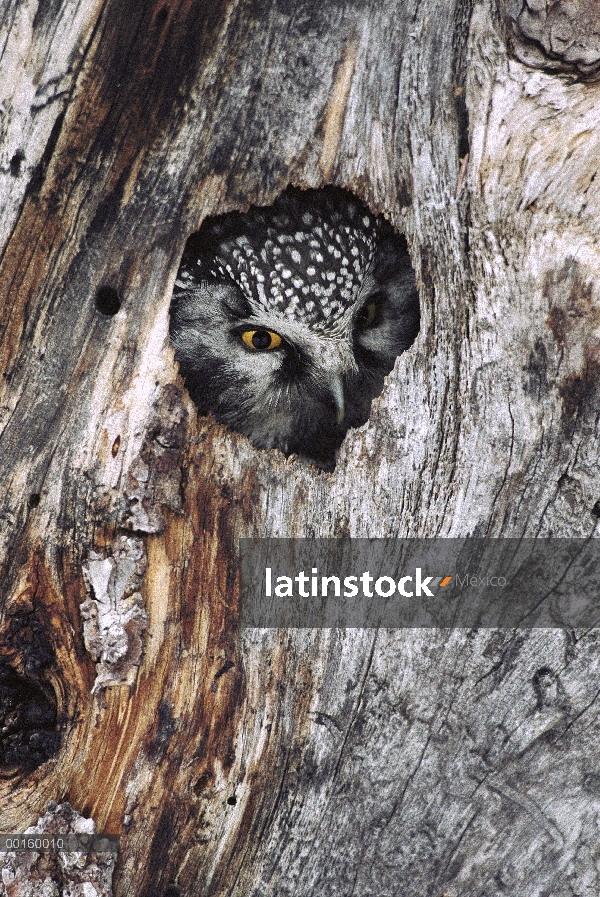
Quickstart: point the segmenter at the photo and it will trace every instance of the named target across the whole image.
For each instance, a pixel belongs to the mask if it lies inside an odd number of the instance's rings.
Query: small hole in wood
[[[234,794],[228,798],[227,799],[227,804],[231,806],[235,806],[237,803],[237,799]]]
[[[201,414],[212,414],[221,422],[245,435],[260,449],[278,448],[287,455],[333,471],[337,451],[349,429],[362,426],[369,418],[372,400],[380,394],[398,356],[412,345],[419,329],[419,299],[406,242],[382,216],[374,215],[354,194],[338,188],[327,187],[317,190],[286,189],[272,205],[208,218],[186,244],[176,282],[171,308],[170,333],[179,367],[191,396]]]
[[[25,155],[22,149],[18,149],[14,154],[10,160],[10,172],[13,177],[17,177],[20,176],[22,163],[25,159]]]
[[[121,299],[118,292],[114,288],[108,287],[100,287],[96,294],[96,306],[99,312],[106,316],[113,316],[118,313],[121,307]]]
[[[28,506],[33,509],[38,507],[40,503],[41,497],[39,493],[34,493],[29,496],[28,502]]]

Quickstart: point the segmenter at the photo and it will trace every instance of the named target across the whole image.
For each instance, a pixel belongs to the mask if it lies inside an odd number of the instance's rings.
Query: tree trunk
[[[592,536],[600,516],[600,354],[599,154],[598,14],[591,0],[545,4],[458,0],[208,2],[204,0],[7,1],[0,15],[1,159],[0,583],[1,831],[22,832],[59,801],[122,840],[111,887],[114,895],[475,895],[590,894],[600,892],[597,854],[600,782],[594,757],[600,748],[598,630],[243,630],[238,626],[237,540],[246,536]],[[351,190],[406,235],[421,295],[421,331],[413,348],[400,357],[364,428],[348,433],[332,474],[263,450],[196,413],[179,378],[167,337],[170,296],[185,241],[207,215],[269,203],[290,183],[309,188],[333,183]],[[85,879],[92,890],[70,890],[68,868],[17,867],[7,854],[0,894],[29,895],[46,874],[61,893],[108,894],[107,876]]]

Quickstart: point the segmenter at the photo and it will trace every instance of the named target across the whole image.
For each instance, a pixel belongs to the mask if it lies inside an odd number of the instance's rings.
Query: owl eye
[[[363,306],[357,317],[357,327],[360,329],[366,329],[371,326],[372,326],[376,319],[378,307],[377,302],[373,301],[370,301]]]
[[[262,328],[254,330],[247,330],[241,333],[242,340],[246,346],[254,350],[261,351],[266,351],[274,349],[280,346],[282,341],[280,335]]]

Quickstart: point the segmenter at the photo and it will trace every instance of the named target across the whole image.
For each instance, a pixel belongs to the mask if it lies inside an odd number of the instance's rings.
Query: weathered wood
[[[599,889],[597,864],[598,638],[597,631],[238,631],[236,544],[239,536],[593,535],[600,515],[599,277],[598,84],[590,77],[594,47],[539,62],[518,48],[539,38],[508,4],[398,0],[387,3],[201,3],[196,0],[83,4],[59,0],[44,11],[32,0],[12,0],[1,17],[0,72],[7,71],[0,170],[3,207],[0,337],[0,502],[1,662],[55,703],[61,748],[36,770],[12,765],[0,782],[1,830],[19,831],[36,822],[50,800],[66,799],[101,830],[123,836],[113,887],[115,895],[161,895],[175,882],[183,894],[497,894],[592,893]],[[270,202],[288,183],[316,187],[328,181],[352,190],[406,234],[422,295],[422,326],[414,347],[400,358],[366,426],[347,436],[331,475],[264,451],[196,414],[177,375],[167,337],[170,293],[185,240],[208,214]],[[114,315],[101,314],[95,300],[101,288],[122,305]],[[35,93],[44,100],[43,119],[31,110]]]

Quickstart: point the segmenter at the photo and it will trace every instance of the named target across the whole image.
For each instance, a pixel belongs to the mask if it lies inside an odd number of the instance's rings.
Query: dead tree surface
[[[111,889],[115,895],[368,895],[525,897],[600,893],[597,850],[600,821],[598,632],[552,630],[239,630],[235,557],[240,536],[591,536],[599,518],[600,308],[598,11],[594,2],[515,3],[510,0],[341,0],[335,3],[190,0],[8,0],[0,13],[1,156],[0,440],[0,671],[1,831],[21,832],[61,801],[122,841]],[[196,414],[178,377],[167,335],[170,294],[185,241],[207,215],[269,203],[290,183],[307,188],[333,183],[351,190],[406,234],[420,288],[423,326],[413,349],[400,358],[366,426],[347,435],[333,474],[263,451]],[[17,880],[5,865],[2,894],[30,896],[54,867],[39,861]],[[108,894],[106,868],[101,881],[55,885],[54,893]]]

